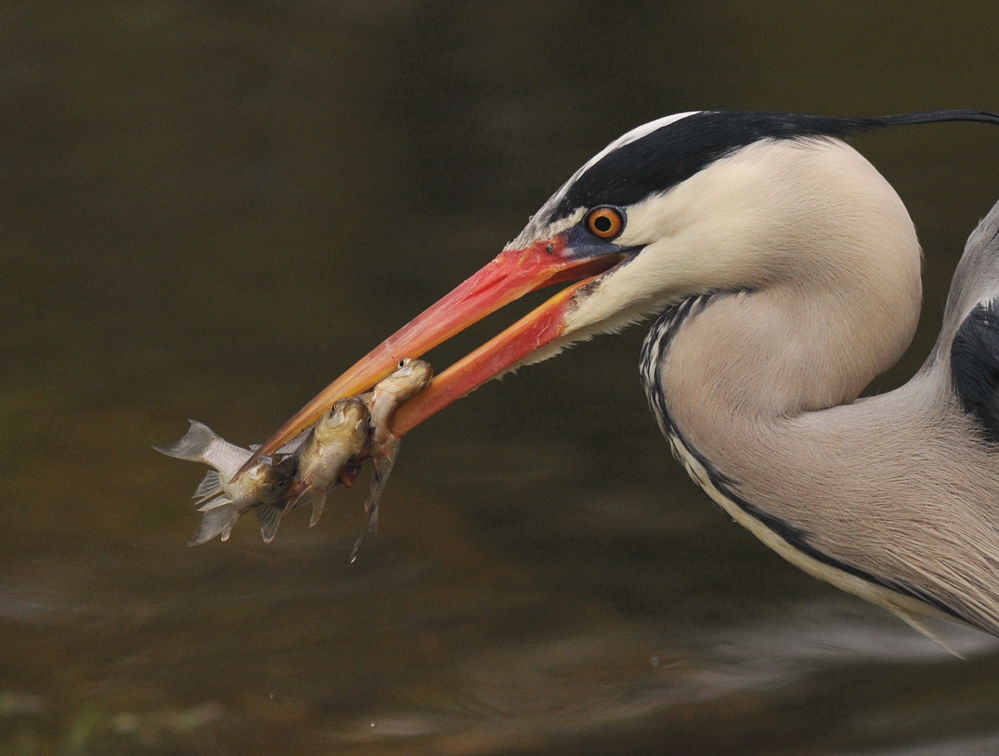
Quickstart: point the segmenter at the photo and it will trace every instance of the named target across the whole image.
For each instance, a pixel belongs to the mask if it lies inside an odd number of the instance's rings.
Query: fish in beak
[[[364,392],[392,371],[403,358],[417,358],[502,307],[535,290],[565,282],[573,282],[524,317],[434,378],[432,385],[401,406],[395,414],[390,430],[395,436],[401,436],[437,412],[494,377],[499,376],[564,335],[566,314],[572,310],[578,293],[626,257],[626,250],[616,248],[600,255],[575,253],[570,242],[570,233],[562,232],[520,248],[507,249],[467,280],[385,340],[313,398],[260,447],[242,469],[248,469],[259,457],[269,454],[310,427],[336,400]]]

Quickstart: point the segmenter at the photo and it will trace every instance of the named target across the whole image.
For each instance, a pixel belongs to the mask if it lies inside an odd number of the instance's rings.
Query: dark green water
[[[955,660],[883,613],[795,571],[715,511],[673,463],[644,405],[636,370],[642,328],[598,340],[478,391],[408,436],[384,501],[381,532],[352,567],[346,560],[363,521],[360,490],[340,493],[318,528],[292,517],[269,547],[243,522],[228,543],[185,548],[197,524],[188,500],[202,470],[152,453],[149,444],[174,440],[194,416],[240,444],[260,440],[346,365],[494,255],[544,199],[584,160],[627,128],[671,112],[719,106],[857,115],[949,107],[999,108],[995,3],[783,3],[365,2],[130,2],[8,3],[0,10],[0,300],[4,309],[0,403],[4,527],[0,531],[0,747],[5,752],[333,753],[993,753],[999,750],[999,644],[969,631],[952,636],[968,659]],[[952,124],[873,134],[855,143],[897,187],[917,223],[926,252],[926,318],[912,351],[882,388],[904,380],[930,348],[954,263],[973,224],[999,196],[999,133],[984,126]],[[506,313],[431,356],[438,369],[511,320]]]

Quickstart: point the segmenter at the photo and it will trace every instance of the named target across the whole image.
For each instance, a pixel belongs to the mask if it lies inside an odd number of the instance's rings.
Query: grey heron
[[[871,118],[841,118],[757,112],[699,111],[665,117],[627,132],[589,160],[533,215],[524,229],[494,260],[359,361],[287,422],[259,451],[265,454],[306,428],[333,400],[368,389],[403,357],[415,357],[525,293],[554,283],[573,282],[516,323],[442,373],[428,390],[402,407],[393,424],[399,435],[491,378],[520,365],[548,358],[577,341],[655,316],[641,353],[641,374],[648,400],[675,456],[713,501],[778,554],[815,576],[888,609],[922,630],[914,614],[941,614],[999,636],[999,204],[972,233],[952,284],[939,340],[917,375],[895,391],[860,399],[861,390],[899,358],[913,337],[921,302],[921,250],[907,210],[887,180],[843,139],[870,129],[947,121],[999,122],[999,115],[976,111],[940,111]]]

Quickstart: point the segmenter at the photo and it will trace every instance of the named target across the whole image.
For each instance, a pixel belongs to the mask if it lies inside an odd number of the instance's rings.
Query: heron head
[[[749,289],[799,273],[802,235],[821,236],[820,217],[830,228],[865,210],[867,177],[856,178],[869,164],[835,137],[882,124],[875,119],[842,119],[767,113],[706,111],[677,114],[653,121],[624,134],[589,160],[533,215],[524,229],[489,263],[361,359],[292,417],[258,452],[265,455],[312,424],[335,400],[365,391],[393,370],[401,358],[420,356],[487,315],[534,290],[561,284],[565,286],[543,304],[438,376],[430,387],[399,408],[392,429],[401,434],[488,380],[518,366],[550,357],[571,342],[620,328],[685,297],[710,291]],[[832,197],[855,197],[847,202],[826,201]]]

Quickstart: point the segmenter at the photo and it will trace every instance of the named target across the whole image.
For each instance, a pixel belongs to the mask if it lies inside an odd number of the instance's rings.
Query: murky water
[[[883,613],[794,571],[715,511],[672,463],[643,402],[635,368],[642,329],[599,340],[475,393],[408,436],[385,499],[381,531],[352,566],[346,558],[363,522],[360,491],[341,493],[317,529],[293,517],[269,547],[243,522],[228,543],[185,548],[197,522],[188,502],[201,470],[154,454],[149,444],[177,438],[193,416],[242,444],[261,439],[344,366],[490,258],[558,184],[604,143],[635,124],[675,111],[717,106],[862,115],[939,107],[996,107],[995,3],[866,3],[458,3],[402,2],[196,3],[131,1],[79,4],[8,3],[0,12],[0,156],[4,319],[0,403],[4,501],[0,574],[0,744],[4,751],[474,753],[511,752],[993,753],[999,750],[999,644],[979,634],[956,630],[948,637],[968,658],[952,658]],[[999,196],[997,134],[986,126],[956,124],[869,135],[855,142],[897,186],[917,222],[927,252],[925,329],[887,387],[918,365],[931,344],[954,261],[970,228]],[[510,320],[507,313],[432,356],[439,368]]]

